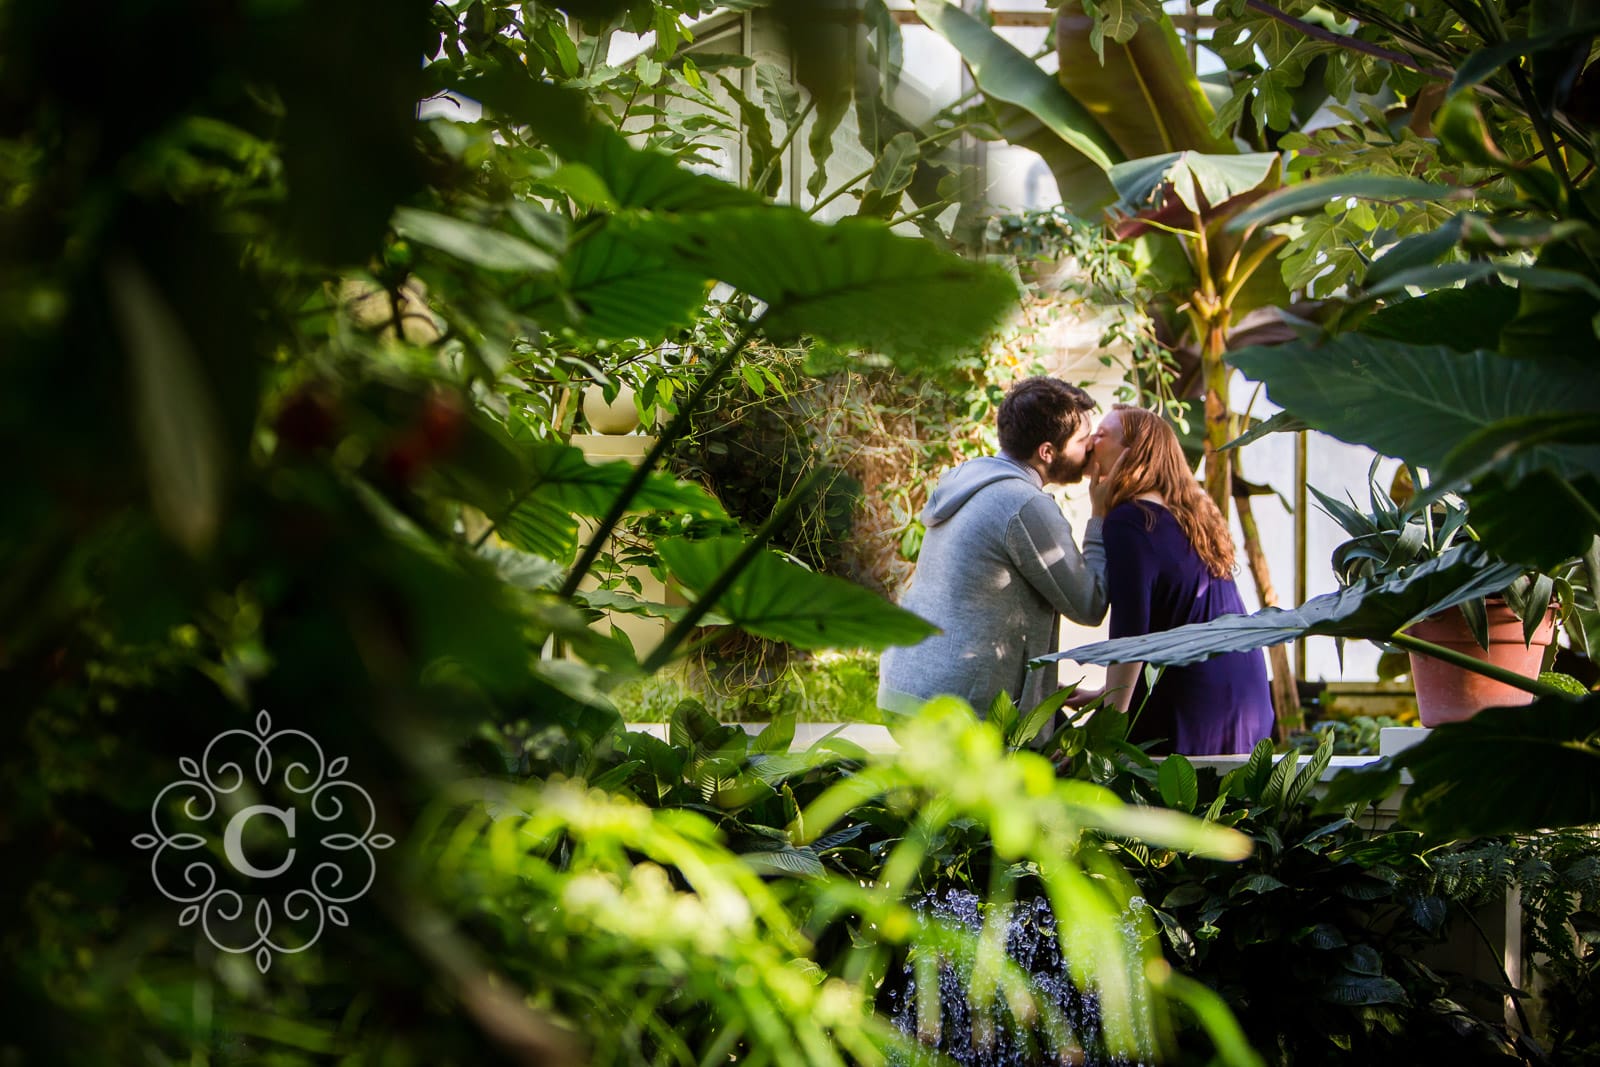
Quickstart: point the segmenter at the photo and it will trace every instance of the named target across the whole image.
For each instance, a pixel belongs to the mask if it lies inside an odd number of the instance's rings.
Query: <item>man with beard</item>
[[[926,532],[915,574],[900,604],[942,630],[915,646],[889,649],[881,659],[878,704],[886,710],[909,713],[934,696],[949,693],[964,698],[983,714],[1002,691],[1026,712],[1058,687],[1055,664],[1030,672],[1029,659],[1057,651],[1060,615],[1086,625],[1098,625],[1107,611],[1105,554],[1100,531],[1104,508],[1103,478],[1090,484],[1092,515],[1085,529],[1082,552],[1075,544],[1070,524],[1044,486],[1080,482],[1089,463],[1092,399],[1083,390],[1051,377],[1033,377],[1014,384],[996,414],[1001,455],[965,461],[941,478],[921,516]]]

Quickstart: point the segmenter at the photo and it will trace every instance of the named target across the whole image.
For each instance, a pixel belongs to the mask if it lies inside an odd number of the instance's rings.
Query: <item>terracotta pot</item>
[[[1553,606],[1526,645],[1523,640],[1523,623],[1502,600],[1487,602],[1489,648],[1486,652],[1475,640],[1460,609],[1452,608],[1410,626],[1405,633],[1536,679],[1546,650],[1554,638],[1555,614]],[[1427,727],[1468,719],[1486,707],[1523,705],[1533,702],[1533,694],[1423,654],[1413,652],[1409,654],[1421,725]]]

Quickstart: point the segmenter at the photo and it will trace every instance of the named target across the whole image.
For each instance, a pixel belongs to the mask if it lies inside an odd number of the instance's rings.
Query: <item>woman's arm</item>
[[[1124,713],[1128,712],[1135,684],[1137,683],[1143,664],[1138,662],[1113,664],[1107,668],[1106,682],[1104,691],[1108,698],[1108,702]]]

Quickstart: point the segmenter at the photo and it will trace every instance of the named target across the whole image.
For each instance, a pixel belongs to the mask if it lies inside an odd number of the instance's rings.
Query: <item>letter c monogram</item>
[[[224,853],[235,869],[252,878],[271,878],[283,873],[292,863],[297,849],[291,847],[282,863],[270,870],[255,867],[244,854],[241,843],[244,826],[251,818],[262,814],[271,815],[283,824],[291,841],[295,834],[295,809],[284,809],[262,804],[245,807],[230,818],[224,832]]]

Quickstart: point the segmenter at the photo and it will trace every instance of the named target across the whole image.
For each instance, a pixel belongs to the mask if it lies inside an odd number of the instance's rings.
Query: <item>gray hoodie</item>
[[[914,646],[889,649],[881,658],[879,705],[889,711],[911,711],[933,695],[952,694],[963,697],[983,715],[996,695],[1004,690],[1026,711],[1058,687],[1055,663],[1029,674],[1028,659],[1057,651],[1060,615],[1086,625],[1099,624],[1107,609],[1105,558],[1098,517],[1087,522],[1082,553],[1074,543],[1071,526],[1034,470],[1003,455],[970,460],[943,476],[921,515],[927,529],[913,580],[900,605],[938,626],[943,631]]]

